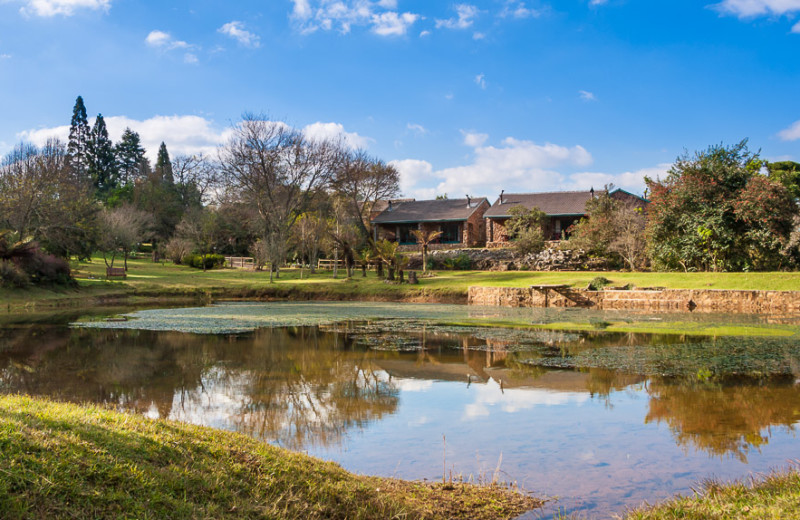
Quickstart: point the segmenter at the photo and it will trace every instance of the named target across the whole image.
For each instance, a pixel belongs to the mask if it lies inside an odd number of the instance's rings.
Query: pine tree
[[[82,97],[78,95],[73,109],[73,113],[70,126],[69,139],[67,151],[70,163],[76,175],[80,178],[86,178],[88,175],[88,164],[87,159],[89,143],[91,139],[86,110]]]
[[[141,177],[149,172],[142,172],[142,163],[146,162],[144,149],[141,145],[139,134],[133,131],[129,128],[125,128],[121,140],[116,147],[117,168],[120,182],[123,185],[134,182],[136,178]]]
[[[165,143],[162,142],[159,149],[155,168],[155,172],[159,180],[170,185],[174,184],[173,170],[169,155]]]
[[[89,144],[88,163],[88,171],[94,184],[97,195],[102,198],[117,186],[118,179],[116,159],[113,146],[108,134],[107,128],[102,114],[98,114],[91,133],[91,139]]]

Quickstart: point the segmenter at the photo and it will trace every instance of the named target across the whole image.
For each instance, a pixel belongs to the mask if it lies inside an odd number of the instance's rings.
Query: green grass
[[[272,519],[511,518],[542,504],[538,501],[500,486],[436,485],[353,475],[334,464],[277,448],[239,434],[162,420],[154,420],[95,407],[55,403],[44,399],[0,395],[0,510],[4,519],[72,518],[268,518]]]
[[[694,520],[765,520],[769,519],[782,520],[800,519],[800,473],[793,471],[769,474],[761,479],[724,484],[713,482],[706,483],[703,490],[690,497],[679,497],[653,507],[639,509],[631,512],[624,517],[628,520],[673,520],[677,519]]]
[[[465,303],[469,286],[524,287],[539,284],[565,284],[583,289],[596,275],[609,278],[613,286],[660,287],[686,289],[800,290],[800,272],[760,273],[641,273],[619,272],[533,272],[438,271],[433,278],[420,278],[420,285],[396,285],[384,283],[371,271],[365,279],[359,271],[350,281],[341,275],[335,280],[329,271],[310,275],[306,269],[302,279],[298,269],[285,269],[274,283],[269,283],[269,273],[227,269],[203,272],[199,270],[167,263],[161,264],[142,259],[129,261],[129,276],[126,280],[105,281],[105,264],[100,257],[92,260],[74,265],[80,288],[50,291],[43,289],[10,290],[0,288],[0,302],[10,307],[21,307],[42,304],[56,305],[77,300],[95,299],[100,300],[123,296],[158,297],[213,298],[366,299],[454,302]]]

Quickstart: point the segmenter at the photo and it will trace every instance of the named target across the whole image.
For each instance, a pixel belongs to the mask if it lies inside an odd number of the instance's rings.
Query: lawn
[[[541,505],[541,501],[499,485],[476,486],[451,482],[436,485],[353,475],[335,464],[278,448],[240,434],[164,420],[153,420],[132,414],[120,413],[94,406],[79,406],[23,396],[0,395],[0,450],[3,454],[3,466],[0,470],[0,510],[4,519],[76,518],[180,518],[361,519],[423,518],[488,519],[512,518]]]
[[[352,279],[346,279],[341,272],[336,280],[329,270],[311,275],[308,270],[282,269],[280,277],[270,284],[269,273],[232,269],[203,271],[166,262],[162,264],[143,259],[129,261],[128,277],[123,280],[105,281],[105,266],[101,258],[96,258],[91,262],[81,262],[73,265],[80,288],[54,291],[39,289],[16,290],[0,289],[0,301],[13,308],[42,302],[56,303],[67,300],[94,298],[100,299],[116,296],[211,298],[294,298],[361,299],[396,299],[465,302],[469,286],[525,287],[537,284],[567,284],[574,287],[585,287],[595,276],[605,276],[616,286],[631,284],[637,287],[659,287],[689,289],[733,289],[800,290],[800,272],[719,273],[543,272],[518,271],[498,272],[474,271],[437,271],[431,278],[421,278],[418,285],[399,285],[383,283],[372,271],[364,279],[359,270]]]

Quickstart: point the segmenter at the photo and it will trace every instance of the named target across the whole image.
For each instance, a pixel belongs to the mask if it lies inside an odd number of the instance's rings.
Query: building
[[[432,248],[447,248],[476,247],[484,245],[486,237],[484,213],[491,206],[487,198],[445,199],[419,201],[413,200],[399,203],[391,202],[384,211],[372,219],[374,236],[375,240],[385,239],[398,242],[402,246],[415,246],[416,241],[411,231],[418,229],[442,231],[442,234]]]
[[[508,194],[502,193],[493,206],[484,213],[486,224],[486,241],[489,246],[503,246],[509,242],[508,232],[506,224],[511,217],[510,210],[515,207],[521,206],[527,209],[537,208],[545,213],[547,217],[544,227],[544,235],[546,240],[560,240],[568,237],[570,227],[581,219],[587,216],[586,203],[596,196],[595,191],[592,189],[587,191],[570,191],[516,194]],[[620,189],[615,189],[608,194],[613,198],[642,207],[648,203],[645,199]]]

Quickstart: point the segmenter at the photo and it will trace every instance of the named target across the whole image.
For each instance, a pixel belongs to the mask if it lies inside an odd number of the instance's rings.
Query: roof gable
[[[506,194],[502,196],[503,203],[498,199],[492,207],[483,215],[487,218],[511,217],[509,210],[517,205],[530,209],[535,207],[547,214],[553,216],[586,215],[586,205],[593,195],[593,191],[562,191],[560,192],[551,192],[520,194]]]
[[[488,207],[490,202],[484,197],[470,198],[470,205],[467,204],[467,199],[446,199],[419,201],[411,201],[393,204],[391,209],[387,209],[373,219],[376,224],[451,221],[465,221],[475,212]]]

